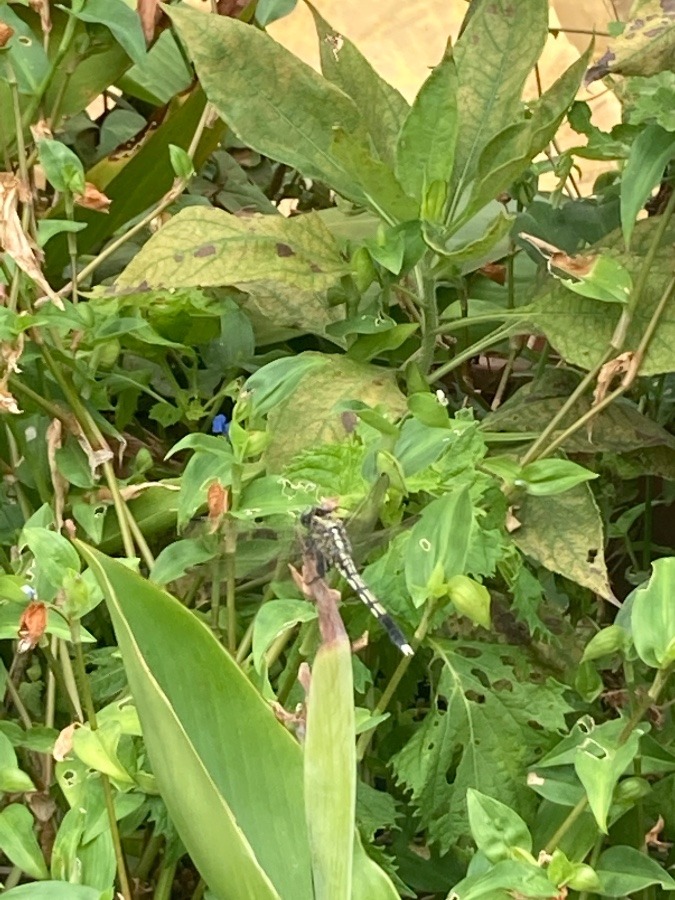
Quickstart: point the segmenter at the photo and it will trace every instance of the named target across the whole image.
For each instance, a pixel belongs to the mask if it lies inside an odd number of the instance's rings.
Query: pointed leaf
[[[366,116],[365,125],[374,147],[381,160],[390,165],[394,166],[396,141],[410,106],[397,90],[381,78],[353,43],[343,35],[339,34],[325,21],[311,4],[307,3],[312,13],[320,43],[321,68],[324,76],[348,95],[361,110],[372,110],[374,114]]]
[[[18,803],[11,803],[0,812],[0,848],[12,863],[32,878],[39,879],[47,879],[49,875],[45,862],[34,831],[35,821],[29,810],[24,806]]]
[[[341,127],[351,133],[359,128],[361,117],[355,103],[340,90],[264,33],[230,17],[212,16],[185,6],[167,9],[192,58],[203,89],[223,119],[245,144],[265,155],[298,169],[306,176],[322,180],[347,197],[362,203],[362,194],[349,175],[330,152],[334,127]]]
[[[596,866],[597,871],[602,883],[602,894],[611,897],[624,897],[646,889],[653,885],[658,885],[668,892],[675,890],[675,879],[656,861],[634,847],[628,846],[613,846],[603,852]]]
[[[309,856],[303,809],[301,750],[229,655],[201,622],[175,599],[117,562],[78,542],[78,547],[99,580],[112,616],[157,783],[182,840],[206,881],[222,898],[292,896],[299,899],[312,897]]]
[[[458,86],[457,74],[451,48],[449,45],[442,61],[435,67],[421,88],[402,127],[396,150],[396,174],[407,193],[421,201],[435,181],[448,182],[452,173],[458,125],[457,94]]]
[[[638,655],[648,666],[659,669],[668,668],[675,660],[675,606],[673,599],[675,592],[675,557],[666,557],[653,562],[651,578],[634,592],[631,613],[631,631]]]
[[[517,813],[504,804],[471,788],[467,791],[467,809],[471,834],[478,848],[492,863],[509,858],[513,849],[518,849],[532,852],[532,839],[527,825]]]
[[[147,242],[117,280],[120,287],[186,287],[235,286],[254,295],[249,303],[276,324],[321,331],[338,314],[330,312],[325,299],[326,290],[336,284],[348,268],[333,238],[318,216],[310,214],[288,219],[281,216],[256,216],[241,218],[217,209],[190,207],[179,212]]]
[[[458,103],[460,118],[456,149],[453,180],[458,196],[473,179],[480,155],[488,142],[521,115],[521,96],[526,79],[541,54],[547,37],[548,5],[544,0],[524,0],[515,5],[507,0],[479,0],[471,5],[471,15],[456,45],[454,54],[459,78]]]
[[[621,185],[621,223],[626,247],[630,246],[631,238],[638,214],[643,208],[655,187],[659,185],[663,177],[666,166],[675,155],[675,135],[656,124],[649,124],[640,132],[631,146],[628,159],[623,170]]]

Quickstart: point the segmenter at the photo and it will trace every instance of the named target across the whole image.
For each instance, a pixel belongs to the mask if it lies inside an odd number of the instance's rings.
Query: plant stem
[[[418,303],[422,312],[422,337],[420,349],[420,367],[424,375],[428,373],[433,363],[436,343],[438,324],[438,307],[434,282],[425,273],[421,263],[414,268],[414,274],[417,286]]]
[[[177,199],[190,181],[191,176],[176,178],[171,188],[140,220],[123,234],[109,244],[92,260],[77,273],[73,273],[73,279],[58,292],[61,297],[72,291],[73,283],[80,284],[125,243],[132,237],[149,225],[154,219]],[[193,158],[210,113],[210,104],[207,103],[201,117],[187,153]]]
[[[428,377],[429,384],[433,384],[474,356],[504,339],[512,335],[512,324],[498,329],[497,329],[481,340],[476,342],[467,349],[433,371]]]
[[[66,236],[71,269],[72,280],[71,285],[71,300],[75,306],[78,302],[78,286],[75,277],[77,270],[78,251],[77,248],[77,235],[73,232],[69,231]],[[71,222],[75,222],[73,194],[69,191],[66,191],[63,196],[66,215],[67,219]]]
[[[414,657],[410,656],[402,656],[389,682],[376,705],[372,715],[376,717],[385,712],[398,686]],[[432,601],[428,601],[425,607],[423,615],[419,625],[415,632],[412,643],[415,652],[426,636],[436,604]],[[369,730],[362,732],[358,739],[356,747],[356,754],[357,762],[362,761],[369,747],[375,732],[375,726]]]
[[[132,898],[116,816],[112,788],[108,776],[102,772],[99,772],[102,784],[107,814],[114,850],[120,887],[124,900],[132,900]],[[75,655],[75,672],[79,690],[84,706],[88,722],[92,732],[98,729],[96,713],[85,666],[84,655],[80,638],[80,622],[76,618],[70,621],[71,637]]]

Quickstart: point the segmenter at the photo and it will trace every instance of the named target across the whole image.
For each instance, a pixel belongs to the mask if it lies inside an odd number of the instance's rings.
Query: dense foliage
[[[323,900],[430,897],[457,900],[635,896],[648,900],[673,890],[671,838],[675,824],[673,692],[675,559],[668,527],[675,463],[672,371],[675,367],[673,14],[655,0],[639,0],[628,23],[613,23],[610,51],[589,69],[593,47],[532,102],[522,92],[549,35],[546,0],[472,0],[462,31],[409,104],[313,9],[323,74],[315,72],[271,39],[264,26],[293,7],[287,0],[215,4],[210,14],[183,5],[119,0],[68,0],[67,4],[0,3],[0,197],[0,384],[2,493],[0,615],[4,715],[0,723],[0,847],[6,896],[31,900],[188,897]],[[299,540],[301,513],[332,498],[347,525],[358,569],[416,651],[403,656],[345,580],[323,571],[313,541]],[[597,129],[577,93],[583,79],[604,79],[623,104],[623,121],[608,134]],[[589,198],[576,191],[575,168],[583,157],[608,161]],[[560,153],[554,139],[565,118],[579,136],[579,147]]]

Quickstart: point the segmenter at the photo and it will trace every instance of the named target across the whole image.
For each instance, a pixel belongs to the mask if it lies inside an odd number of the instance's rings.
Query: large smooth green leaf
[[[358,131],[362,119],[355,103],[340,90],[264,33],[232,18],[211,16],[186,7],[170,7],[170,15],[186,45],[207,96],[224,120],[246,144],[261,153],[298,169],[307,176],[323,180],[340,193],[361,203],[364,197],[350,175],[331,153],[334,127],[340,127],[349,132]]]
[[[81,20],[89,23],[103,25],[109,28],[115,39],[123,48],[130,58],[137,64],[142,63],[146,55],[146,46],[139,16],[122,0],[87,0],[83,7],[73,7],[72,15]]]
[[[307,3],[312,13],[320,43],[321,68],[324,76],[352,98],[360,109],[372,111],[366,118],[365,125],[379,158],[393,167],[395,159],[395,149],[397,137],[409,110],[409,105],[399,92],[380,77],[354,44],[343,35],[339,34],[322,18],[314,7]]]
[[[601,517],[591,491],[586,483],[560,494],[544,496],[527,495],[521,502],[516,514],[521,526],[512,533],[513,540],[522,552],[531,557],[551,571],[556,572],[608,599],[612,597],[604,556],[604,539]]]
[[[661,182],[666,165],[675,155],[675,134],[665,130],[660,125],[650,124],[640,132],[631,146],[629,156],[623,171],[621,186],[621,224],[626,245],[629,246],[638,214],[645,204],[654,188]]]
[[[631,614],[631,631],[638,655],[648,666],[659,669],[668,668],[675,660],[675,604],[673,600],[675,592],[675,557],[670,556],[652,562],[652,574],[649,580],[635,591]]]
[[[471,5],[471,15],[456,45],[454,54],[459,78],[458,107],[460,114],[453,180],[458,197],[473,179],[480,155],[489,141],[521,116],[521,98],[525,80],[541,54],[547,36],[548,6],[546,0],[523,0],[516,5],[507,0],[479,0]]]
[[[113,900],[114,888],[102,891],[98,889],[78,884],[74,884],[61,881],[48,881],[39,883],[25,884],[3,893],[3,898],[10,900]]]
[[[442,61],[435,67],[421,88],[403,125],[399,136],[396,153],[396,173],[405,190],[412,196],[422,201],[431,185],[437,181],[448,183],[453,169],[454,152],[458,134],[458,109],[457,102],[458,80],[451,48],[449,45]]]
[[[295,900],[312,897],[308,843],[303,810],[302,761],[300,748],[210,631],[175,599],[119,563],[78,542],[78,548],[92,568],[107,598],[156,779],[173,821],[194,862],[213,891],[221,898],[260,900],[280,897]]]
[[[309,331],[322,332],[326,324],[338,315],[327,308],[325,291],[335,284],[346,270],[346,266],[332,237],[319,218],[311,214],[288,219],[281,216],[238,217],[217,209],[189,207],[182,210],[151,238],[120,276],[116,284],[121,287],[184,287],[235,286],[252,294],[254,307],[277,324]]]
[[[510,857],[511,851],[517,848],[528,852],[532,851],[532,839],[527,825],[517,813],[504,804],[472,788],[467,793],[467,809],[471,834],[479,850],[493,863]]]
[[[319,616],[324,639],[315,657],[307,703],[307,712],[304,766],[305,807],[311,852],[315,900],[351,900],[353,862],[356,794],[356,771],[355,724],[351,646],[335,604],[325,611],[319,598]],[[322,602],[333,603],[328,597]]]
[[[634,847],[628,846],[614,846],[609,848],[601,855],[596,868],[602,882],[602,892],[605,896],[621,898],[645,889],[652,885],[659,885],[668,892],[675,891],[675,879],[656,861]]]

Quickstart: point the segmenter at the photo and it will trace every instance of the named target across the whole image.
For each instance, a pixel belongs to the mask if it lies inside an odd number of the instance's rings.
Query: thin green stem
[[[373,717],[377,717],[386,711],[397,688],[408,669],[413,658],[412,656],[403,656],[381,696],[373,711]],[[412,646],[416,652],[427,634],[436,605],[433,601],[428,601],[421,620],[412,640]],[[362,761],[369,747],[375,732],[375,728],[362,732],[358,739],[356,747],[356,757],[358,762]]]
[[[88,722],[92,731],[96,731],[98,726],[95,708],[86,669],[82,644],[80,638],[80,622],[76,618],[70,621],[71,640],[74,650],[74,669],[80,697],[84,705]],[[124,900],[132,900],[132,896],[114,807],[114,799],[109,778],[106,774],[99,772],[101,780],[107,814],[114,850],[120,887]]]
[[[92,260],[77,273],[73,275],[73,280],[79,285],[107,259],[132,237],[151,224],[154,219],[177,199],[188,184],[191,176],[180,178],[176,178],[171,188],[145,215],[123,234],[109,244]],[[193,158],[210,114],[210,106],[207,102],[188,150],[188,155]],[[59,290],[59,295],[64,296],[72,291],[72,281]]]
[[[11,677],[7,677],[6,682],[6,691],[20,718],[26,730],[32,729],[33,724],[29,714],[24,705]]]
[[[174,895],[172,890],[177,864],[177,860],[170,863],[165,862],[162,865],[153,896],[153,900],[169,900]]]
[[[67,54],[75,34],[78,20],[71,13],[68,18],[60,44],[50,66],[36,92],[32,95],[23,115],[21,133],[33,123],[35,116],[50,85],[55,75],[60,69]],[[81,2],[74,2],[73,7],[81,7]],[[19,135],[17,133],[17,142]]]
[[[76,233],[69,231],[66,236],[72,277],[71,288],[71,300],[75,306],[78,302],[78,286],[75,277],[77,270],[78,253],[77,244],[77,237]],[[75,222],[73,194],[68,190],[63,197],[66,214],[66,218],[71,222]]]
[[[214,633],[219,637],[221,632],[220,625],[221,591],[221,582],[222,578],[221,565],[221,561],[217,559],[212,562],[211,571],[212,569],[211,604],[211,627]]]
[[[446,363],[434,370],[428,377],[429,384],[433,384],[474,356],[511,335],[512,325],[497,329],[481,340],[476,342],[461,353],[456,355]]]
[[[414,268],[414,275],[417,287],[418,297],[418,304],[422,312],[422,335],[419,360],[420,369],[424,374],[428,373],[433,363],[435,351],[438,325],[438,307],[435,286],[432,279],[427,276],[420,263]]]

